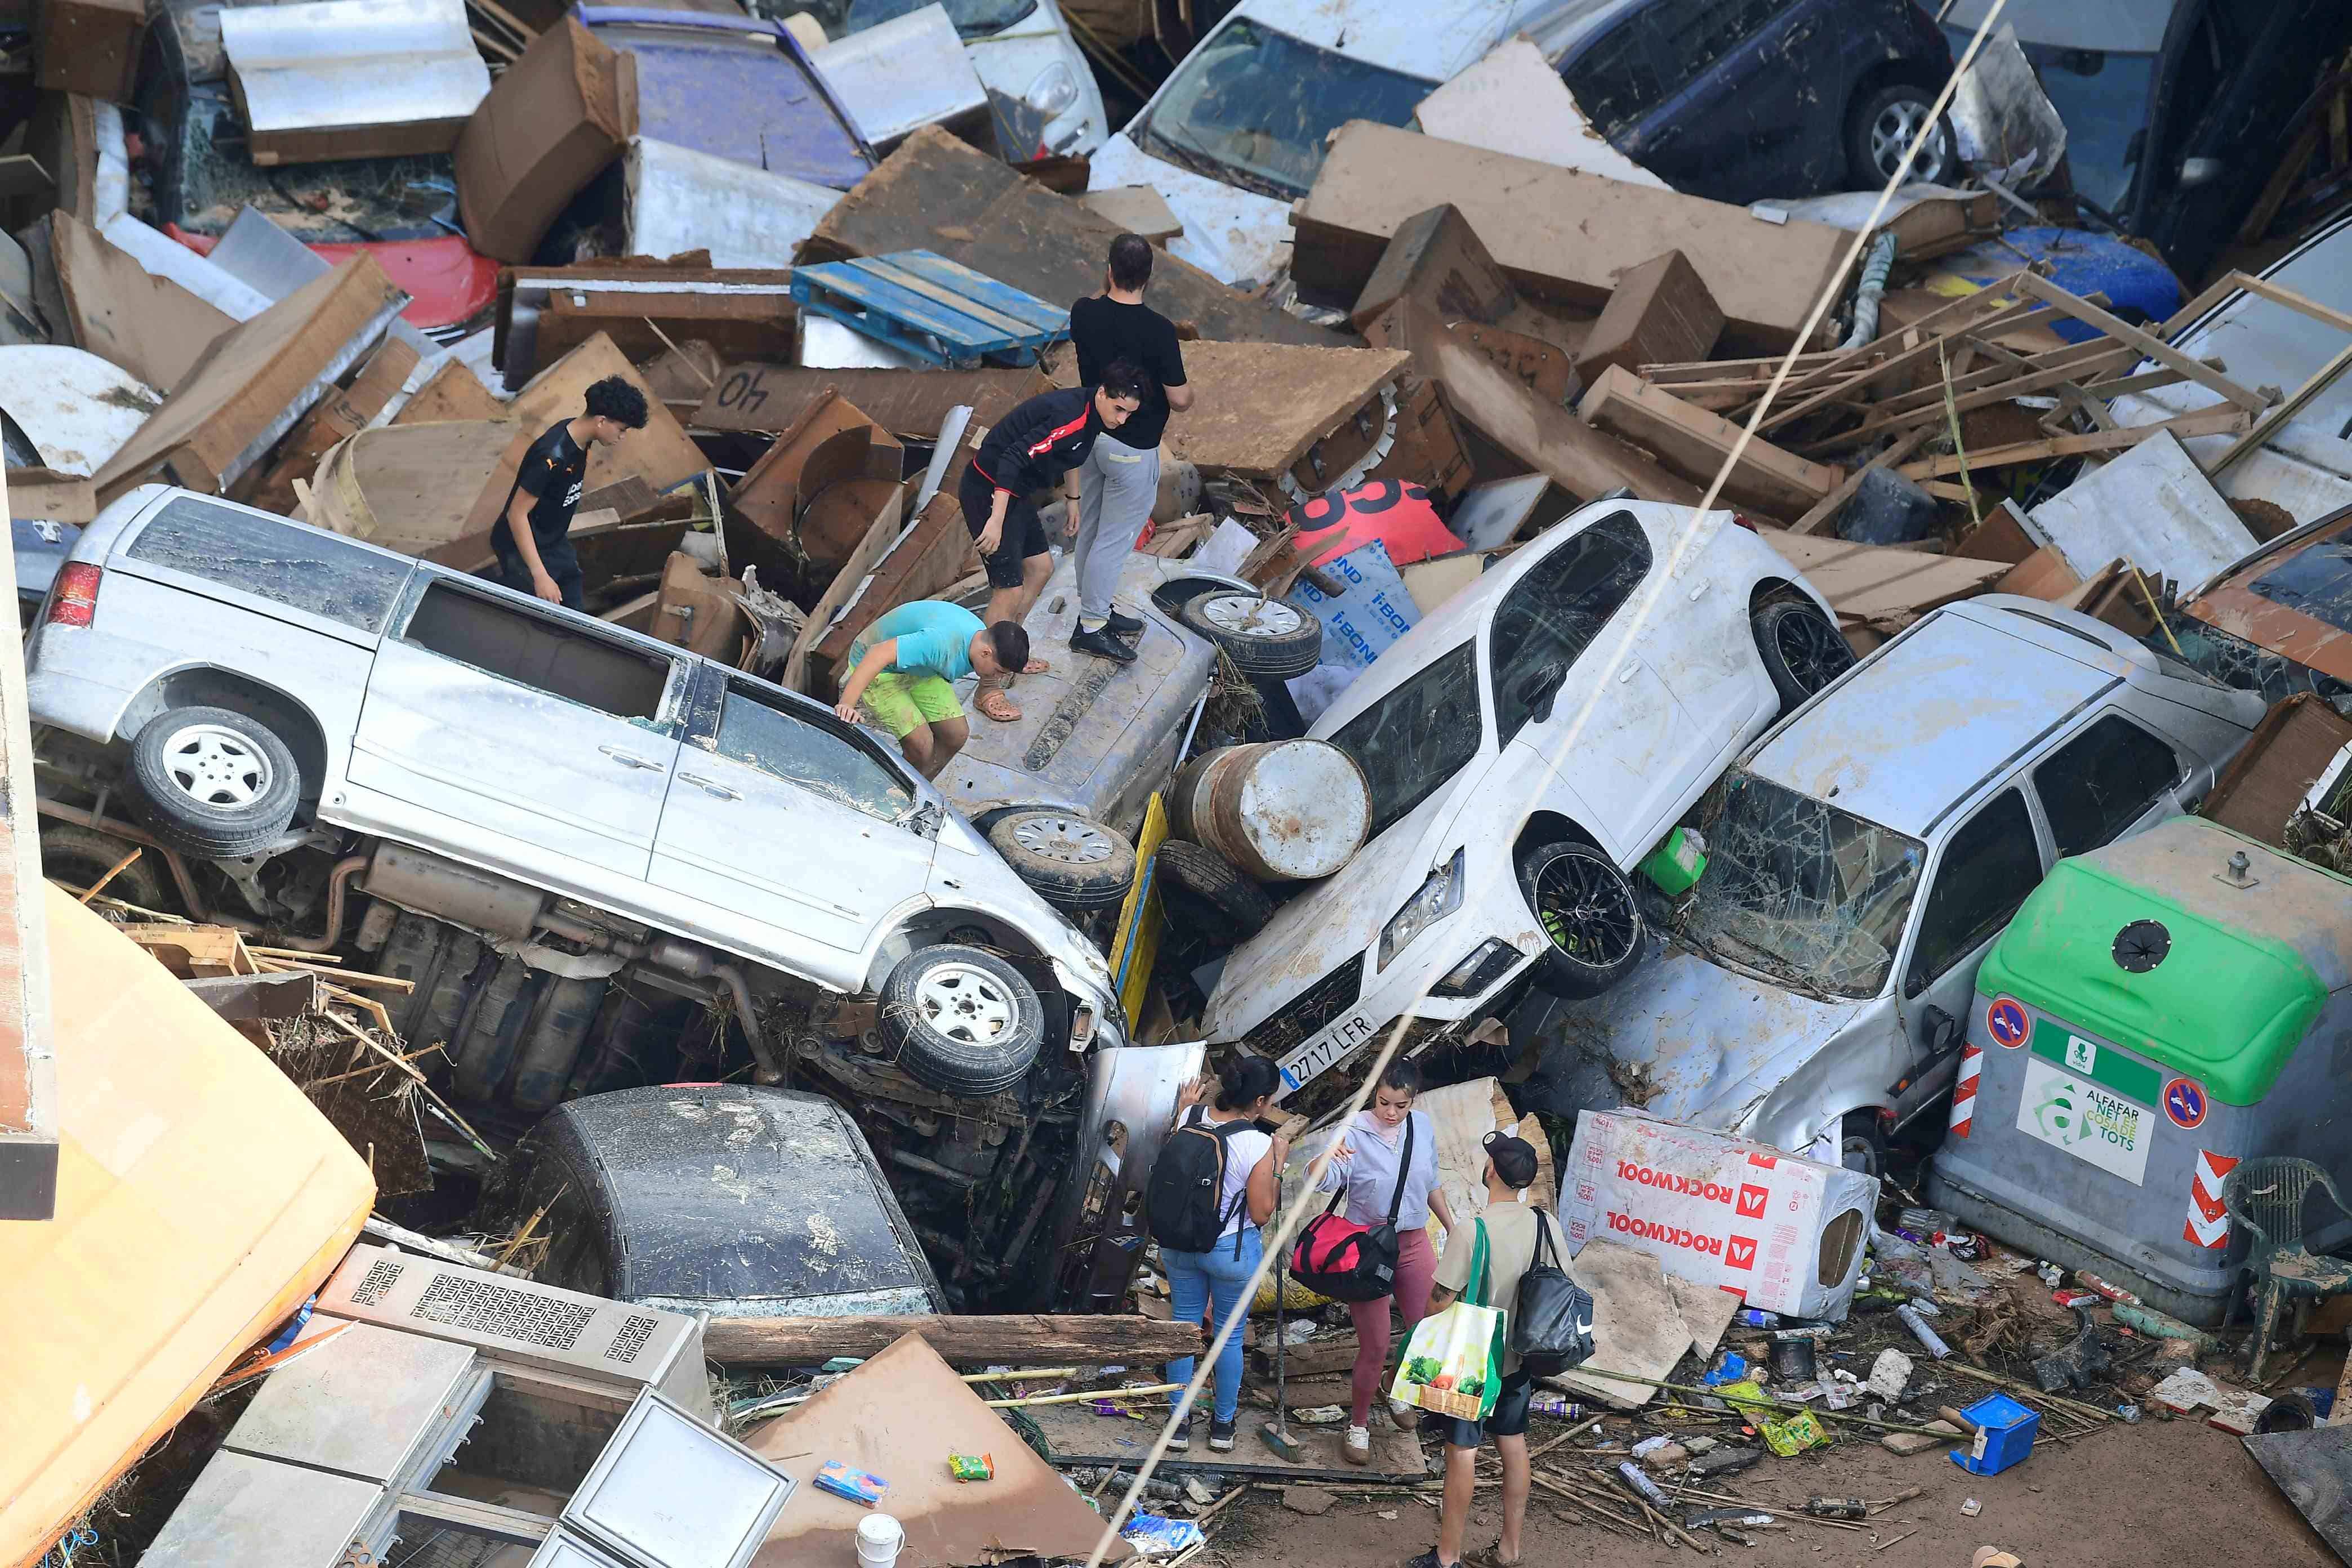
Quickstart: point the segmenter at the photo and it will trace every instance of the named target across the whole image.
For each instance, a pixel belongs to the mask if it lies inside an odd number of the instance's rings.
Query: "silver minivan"
[[[1979,964],[2015,910],[2054,862],[2138,831],[2199,800],[2264,712],[2260,696],[2225,689],[2093,618],[2036,600],[1995,595],[1937,609],[1864,659],[1752,744],[1702,809],[1706,867],[1672,924],[1672,942],[1605,995],[1586,1002],[1532,995],[1511,1018],[1512,1037],[1543,1051],[1524,1103],[1557,1113],[1622,1105],[1875,1171],[1887,1134],[1933,1108],[1950,1087]]]

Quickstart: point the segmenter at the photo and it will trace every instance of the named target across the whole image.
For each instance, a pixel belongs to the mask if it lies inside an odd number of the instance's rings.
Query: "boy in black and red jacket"
[[[1145,374],[1126,361],[1116,361],[1106,368],[1098,385],[1045,393],[1016,406],[992,428],[966,469],[958,492],[963,516],[982,557],[992,591],[983,618],[986,623],[1020,623],[1044,586],[1052,566],[1044,528],[1031,497],[1056,486],[1067,472],[1085,461],[1100,432],[1118,428],[1140,407],[1150,385]],[[1022,716],[1005,690],[1013,678],[1011,672],[985,679],[974,704],[986,718],[1010,723]],[[1033,658],[1021,673],[1043,673],[1050,667]]]

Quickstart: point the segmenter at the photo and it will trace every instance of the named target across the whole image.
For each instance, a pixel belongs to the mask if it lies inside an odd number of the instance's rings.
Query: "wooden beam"
[[[1947,345],[1946,340],[1961,330],[1956,327],[1952,331],[1927,336],[1855,377],[1768,416],[1759,433],[1770,431],[1849,393],[1881,380],[1895,371],[1930,363]],[[2041,324],[2063,313],[2053,306],[2020,303],[2003,309],[1966,329],[1979,336]],[[1905,335],[1917,335],[1916,323]]]
[[[2038,276],[2024,274],[2018,287],[2025,293],[2138,350],[2143,356],[2177,370],[2252,414],[2258,415],[2269,405],[2266,400],[2162,341]]]
[[[1997,359],[2006,356],[2004,363],[1963,377],[1954,376],[1957,409],[1963,413],[2139,362],[2140,354],[2126,346],[2093,342],[2026,358],[1990,344],[1977,345]],[[1861,426],[1808,447],[1807,453],[1837,449],[1922,419],[1941,420],[1946,415],[1941,384],[1883,401]],[[2015,373],[2020,366],[2042,366],[2021,377]]]
[[[2225,281],[2233,283],[2246,292],[2347,332],[2352,332],[2352,316],[2318,303],[2297,292],[2242,271],[2233,271]]]
[[[1811,534],[1854,497],[1868,472],[1899,463],[1937,435],[1937,426],[1930,423],[1899,437],[1887,449],[1853,471],[1836,489],[1830,492],[1791,525],[1790,532]]]
[[[2273,435],[2352,366],[2352,346],[2346,347],[2290,395],[2279,406],[2225,451],[2209,468],[2209,477],[2218,480],[2221,474]]]
[[[960,1364],[1150,1364],[1199,1353],[1205,1342],[1199,1324],[1167,1322],[1137,1315],[933,1316],[929,1315],[792,1318],[714,1317],[704,1331],[707,1357],[727,1365],[814,1365],[837,1356],[871,1357],[907,1333],[919,1334],[944,1360]]]
[[[2215,406],[2162,422],[2001,447],[1969,455],[1965,469],[1984,469],[2047,459],[2129,447],[2162,429],[2180,437],[2229,434],[2243,427],[2248,416],[2235,407]],[[1947,455],[1906,465],[1896,471],[1916,481],[1963,472],[1964,465],[1958,455]]]

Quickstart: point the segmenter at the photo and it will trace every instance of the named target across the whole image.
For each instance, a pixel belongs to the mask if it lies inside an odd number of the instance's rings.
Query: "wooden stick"
[[[247,952],[257,956],[271,957],[306,964],[325,965],[341,965],[345,961],[339,955],[329,953],[316,953],[302,950],[247,944]]]
[[[982,1401],[990,1408],[1024,1407],[1037,1405],[1066,1404],[1096,1399],[1118,1399],[1162,1394],[1182,1391],[1184,1384],[1160,1384],[1110,1390],[1097,1390],[1008,1399]]]
[[[1597,1415],[1589,1420],[1548,1440],[1538,1447],[1529,1450],[1528,1457],[1530,1460],[1549,1452],[1584,1432],[1600,1426],[1604,1418]]]
[[[716,384],[715,380],[690,360],[651,317],[640,317],[671,353],[677,354],[688,369],[709,387]]]
[[[2233,433],[2244,426],[2248,417],[2240,408],[2216,405],[2162,422],[1998,447],[1964,460],[1951,456],[1928,458],[1907,464],[1896,471],[1914,480],[1945,477],[1965,467],[1988,469],[2058,458],[2132,447],[2158,431],[2169,431],[2179,437]]]
[[[1880,1429],[1945,1437],[1952,1435],[1919,1426],[1902,1425],[1849,1412],[1813,1409],[1811,1405],[1784,1403],[1766,1394],[1760,1397],[1742,1397],[1740,1405],[1759,1406],[1791,1415],[1811,1410],[1817,1419],[1855,1424]],[[1720,1397],[1715,1390],[1593,1369],[1587,1364],[1573,1368],[1573,1375],[1625,1383],[1701,1397]]]
[[[2352,332],[2352,316],[2327,307],[2269,280],[2241,271],[2233,271],[2224,282],[2271,302],[2298,312],[2344,331]]]
[[[86,906],[121,873],[141,858],[143,853],[143,847],[134,847],[130,853],[113,865],[87,890],[80,894],[78,901]]]
[[[375,1040],[364,1031],[331,1011],[319,1015],[347,1033],[354,1039],[415,1079],[421,1089],[450,1121],[484,1152],[488,1152],[487,1142],[431,1086],[421,1070]]]
[[[1642,1537],[1620,1516],[1612,1515],[1575,1490],[1542,1472],[1533,1472],[1530,1478],[1534,1484],[1576,1506],[1594,1517],[1596,1521],[1614,1532],[1637,1540]]]
[[[2111,1411],[2057,1394],[2046,1394],[2031,1384],[1965,1363],[1956,1358],[1937,1363],[1937,1370],[1957,1372],[1978,1381],[2011,1389],[2030,1402],[2036,1401],[2074,1410],[2105,1424],[2116,1418]]]
[[[310,1080],[299,1086],[305,1091],[352,1079],[382,1072],[385,1068],[380,1064],[364,1067],[325,1078]],[[425,1056],[446,1050],[446,1042],[437,1042],[421,1049],[400,1056],[397,1060],[405,1063],[412,1062]]]
[[[516,35],[526,43],[537,39],[538,31],[518,18],[494,0],[467,0],[470,7],[488,16]]]
[[[2214,461],[2208,476],[2215,479],[2271,437],[2273,433],[2303,410],[2310,402],[2352,367],[2352,346],[2338,353],[2257,426],[2247,432]]]
[[[2270,405],[2266,400],[2164,342],[2042,278],[2029,273],[2020,276],[2019,290],[2101,331],[2112,339],[2137,349],[2144,356],[2173,368],[2252,414],[2259,414]]]
[[[415,991],[415,982],[365,972],[327,968],[309,962],[270,957],[257,957],[257,962],[274,971],[303,971],[318,973],[340,986],[357,986],[392,989],[405,992]]]
[[[1952,391],[1950,367],[1948,361],[1944,361],[1939,348],[1943,381],[1944,406],[1958,463],[1959,482],[1968,494],[1968,504],[1973,527],[1980,527],[1983,520],[1969,470],[1967,454],[1956,401]]]
[[[1899,437],[1884,452],[1851,471],[1843,481],[1791,525],[1791,532],[1811,533],[1836,514],[1856,494],[1868,473],[1908,458],[1936,434],[1934,425],[1924,425]]]

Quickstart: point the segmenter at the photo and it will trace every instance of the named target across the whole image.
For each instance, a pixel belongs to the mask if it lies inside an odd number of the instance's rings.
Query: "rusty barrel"
[[[1328,877],[1344,867],[1361,846],[1369,826],[1370,806],[1368,783],[1353,758],[1328,742],[1299,739],[1223,748],[1202,754],[1179,772],[1167,798],[1172,831],[1216,851],[1244,873],[1263,882]]]

